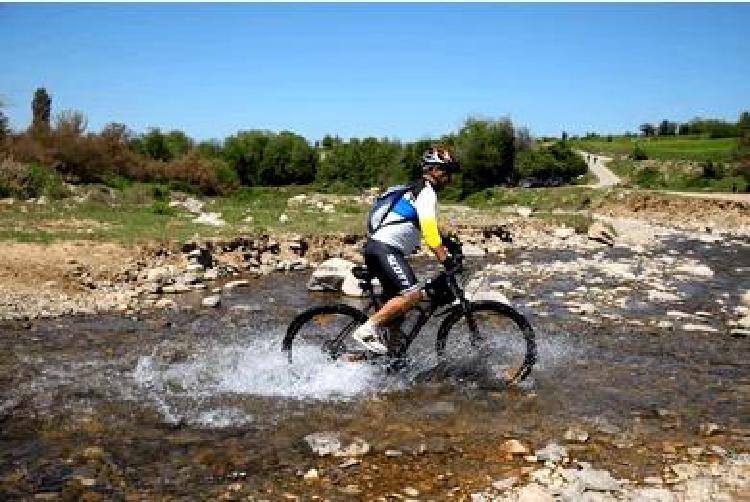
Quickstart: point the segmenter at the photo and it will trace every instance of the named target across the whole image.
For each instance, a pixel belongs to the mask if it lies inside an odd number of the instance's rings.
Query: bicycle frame
[[[393,346],[395,342],[388,337],[387,342],[389,349],[388,356],[399,358],[403,357],[426,323],[434,316],[441,317],[454,309],[455,304],[441,305],[428,298],[426,302],[427,308],[418,305],[410,309],[404,316],[409,312],[418,311],[418,320],[407,334],[402,332],[397,345]],[[469,302],[465,297],[463,289],[457,284],[456,276],[462,269],[462,265],[460,264],[452,269],[442,272],[446,276],[448,286],[454,297],[458,299],[462,310],[467,319],[468,324],[472,332],[476,334],[476,326],[470,313]],[[379,310],[383,305],[382,296],[375,293],[371,281],[361,281],[360,285],[367,294],[370,301],[363,311],[367,313]],[[441,307],[445,307],[442,311],[438,312]]]

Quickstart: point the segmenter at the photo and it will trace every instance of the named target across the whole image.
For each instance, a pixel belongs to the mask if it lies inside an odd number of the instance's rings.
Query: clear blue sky
[[[34,89],[44,85],[53,97],[53,113],[70,108],[86,113],[92,131],[111,121],[123,122],[139,133],[151,126],[182,129],[197,139],[222,138],[241,129],[293,130],[314,141],[329,132],[345,137],[386,136],[409,140],[456,131],[467,116],[511,117],[516,125],[527,126],[534,135],[635,130],[642,121],[686,120],[698,115],[736,120],[741,110],[750,109],[750,5],[602,4],[310,4],[174,5],[156,4],[84,5],[0,4],[0,93],[15,129],[25,128],[30,122],[30,102]]]

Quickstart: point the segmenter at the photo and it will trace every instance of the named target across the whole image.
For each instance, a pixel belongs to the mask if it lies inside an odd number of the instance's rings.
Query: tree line
[[[0,112],[0,157],[6,167],[11,162],[46,167],[73,183],[116,183],[129,180],[165,183],[177,188],[211,194],[228,193],[240,186],[262,186],[316,183],[320,188],[335,190],[389,185],[404,182],[420,175],[419,159],[423,151],[433,144],[441,144],[454,150],[462,165],[455,189],[460,197],[495,185],[513,185],[525,176],[560,176],[567,180],[586,172],[586,163],[562,142],[546,146],[538,144],[525,128],[516,128],[509,119],[468,118],[459,130],[439,137],[410,142],[375,137],[343,139],[329,135],[314,143],[290,131],[244,130],[222,140],[196,141],[182,131],[152,128],[138,135],[122,123],[110,123],[98,132],[87,132],[87,119],[81,112],[65,111],[53,117],[51,96],[41,87],[34,94],[32,101],[32,122],[26,131],[14,132],[9,130],[7,117]]]

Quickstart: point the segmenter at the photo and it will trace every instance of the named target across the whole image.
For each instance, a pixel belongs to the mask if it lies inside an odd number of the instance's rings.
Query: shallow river
[[[544,269],[548,263],[582,259],[637,260],[687,254],[714,269],[713,278],[674,282],[680,302],[652,304],[642,284],[623,289],[620,303],[601,306],[596,322],[587,322],[568,310],[559,296],[578,289],[583,280],[563,274],[515,276],[512,284],[524,287],[511,301],[529,316],[537,334],[540,362],[520,389],[507,390],[478,376],[443,372],[424,378],[434,364],[434,325],[426,328],[411,350],[412,364],[394,375],[368,363],[330,363],[314,351],[299,351],[292,366],[280,350],[280,339],[293,315],[310,304],[342,300],[335,295],[305,292],[306,272],[252,279],[250,287],[226,292],[220,310],[191,309],[138,315],[64,318],[0,325],[0,499],[39,497],[126,499],[203,499],[223,494],[228,498],[324,497],[336,500],[357,496],[340,488],[356,484],[367,501],[409,485],[431,499],[463,496],[504,474],[518,472],[525,461],[502,456],[497,447],[506,438],[517,438],[534,449],[561,438],[568,427],[584,428],[592,438],[584,444],[568,444],[569,456],[598,463],[631,480],[660,474],[665,461],[684,455],[686,448],[720,446],[729,452],[748,450],[750,427],[750,338],[730,337],[725,326],[741,290],[750,288],[750,248],[747,242],[720,244],[674,240],[639,257],[620,247],[598,253],[573,251],[508,253],[503,263]],[[374,449],[358,466],[339,468],[342,459],[314,458],[303,441],[305,434],[333,430],[367,439]],[[679,310],[719,329],[717,334],[654,327],[669,310]],[[605,290],[623,285],[610,277],[586,271],[583,281]],[[326,478],[318,483],[305,482],[299,475],[312,467],[319,468]],[[702,423],[719,423],[723,432],[707,438],[698,433]],[[400,450],[402,456],[384,456],[386,450]]]

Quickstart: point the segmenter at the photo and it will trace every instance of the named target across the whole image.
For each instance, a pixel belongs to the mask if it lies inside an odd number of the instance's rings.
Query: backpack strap
[[[376,231],[383,227],[392,225],[396,224],[409,223],[416,224],[413,222],[402,221],[398,221],[384,222],[384,221],[394,208],[397,203],[409,192],[414,192],[416,196],[421,190],[424,186],[423,182],[417,181],[406,186],[400,196],[392,201],[388,209],[384,215],[382,219],[380,225],[373,231]]]

